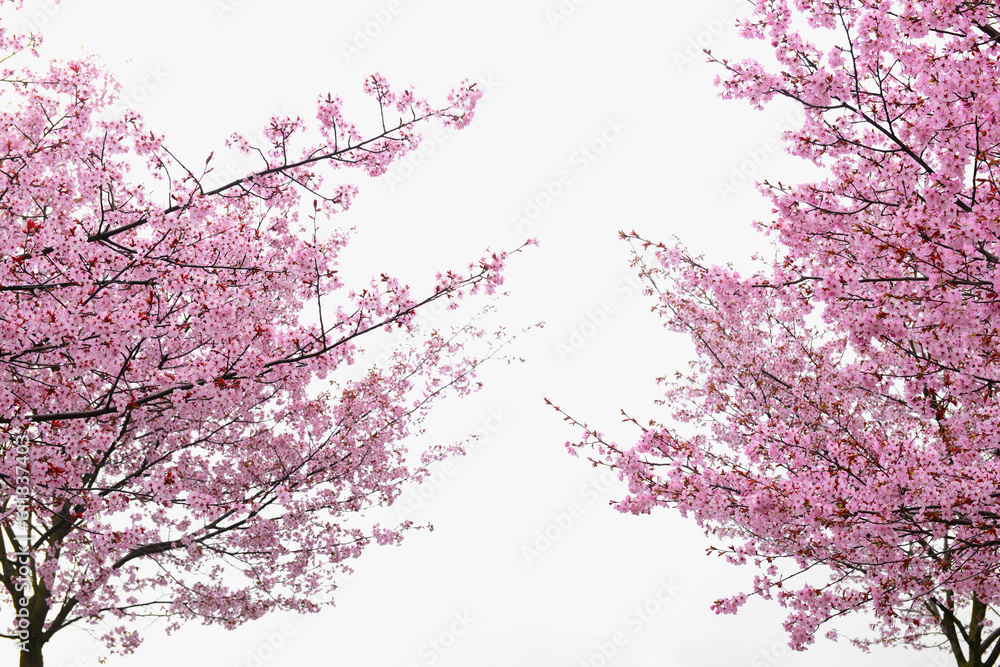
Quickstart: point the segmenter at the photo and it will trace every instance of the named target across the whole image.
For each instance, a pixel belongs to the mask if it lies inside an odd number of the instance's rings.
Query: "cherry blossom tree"
[[[230,628],[276,609],[311,613],[331,601],[336,579],[369,543],[397,544],[411,524],[380,525],[364,513],[392,503],[404,484],[422,479],[430,463],[461,450],[445,445],[410,454],[403,444],[438,398],[476,390],[475,369],[509,340],[485,335],[476,317],[452,330],[431,330],[417,320],[420,308],[445,299],[453,309],[464,294],[493,293],[501,283],[506,253],[488,253],[465,270],[440,272],[420,296],[385,272],[352,290],[341,282],[337,267],[350,237],[327,220],[349,209],[357,189],[334,178],[340,169],[356,168],[373,177],[420,143],[419,126],[433,121],[458,130],[471,120],[481,92],[463,82],[440,108],[373,75],[364,84],[379,112],[373,132],[362,132],[345,117],[339,97],[321,95],[313,132],[298,118],[272,118],[259,143],[234,135],[228,146],[260,164],[253,172],[211,188],[212,156],[196,169],[174,158],[163,138],[145,127],[137,113],[115,111],[117,84],[91,59],[39,64],[33,39],[4,31],[0,121],[0,464],[0,577],[8,610],[6,637],[19,643],[21,666],[40,667],[44,645],[70,625],[94,628],[111,650],[128,653],[139,644],[135,619],[162,616],[168,632],[190,618]],[[386,363],[359,372],[345,369],[363,356],[358,339],[391,331],[403,340]]]
[[[719,613],[733,613],[752,596],[776,601],[789,611],[785,625],[793,648],[804,649],[827,622],[855,611],[869,615],[872,632],[851,638],[859,645],[941,646],[962,666],[991,667],[1000,657],[1000,575],[1000,198],[997,179],[1000,156],[1000,17],[995,2],[954,0],[760,0],[739,27],[744,38],[769,40],[775,61],[709,59],[723,69],[722,94],[760,107],[777,97],[801,106],[805,121],[783,135],[789,152],[823,168],[824,179],[799,185],[764,182],[760,185],[773,204],[773,220],[758,226],[773,236],[776,252],[750,276],[712,263],[674,243],[655,243],[633,232],[624,234],[666,329],[691,337],[698,354],[689,371],[661,378],[669,417],[651,421],[624,416],[642,435],[625,446],[585,424],[585,437],[569,446],[618,471],[629,486],[617,509],[641,515],[663,505],[695,518],[713,540],[709,551],[760,570],[747,591],[713,604]]]

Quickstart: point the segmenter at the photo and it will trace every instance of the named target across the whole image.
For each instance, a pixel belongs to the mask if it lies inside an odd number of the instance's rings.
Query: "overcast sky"
[[[682,367],[693,351],[686,339],[666,334],[637,290],[618,231],[631,229],[664,242],[676,235],[715,262],[747,266],[749,253],[769,247],[750,227],[770,211],[753,186],[754,179],[802,180],[809,172],[779,151],[777,137],[798,118],[794,108],[776,106],[763,112],[716,98],[714,69],[699,51],[706,47],[725,57],[742,57],[751,45],[737,38],[731,23],[745,9],[735,0],[705,0],[699,3],[626,0],[405,1],[123,0],[29,1],[12,28],[35,28],[47,36],[43,54],[64,57],[93,52],[121,79],[125,101],[139,110],[175,153],[197,164],[237,129],[253,136],[274,112],[313,118],[320,93],[340,94],[360,126],[375,120],[376,106],[360,93],[364,78],[375,71],[438,101],[463,78],[475,79],[488,92],[468,129],[439,135],[380,180],[356,177],[361,192],[353,209],[338,222],[359,230],[344,259],[355,276],[391,272],[416,285],[428,284],[438,269],[464,266],[486,248],[512,248],[535,236],[542,245],[512,259],[498,321],[513,329],[545,321],[516,344],[525,365],[489,367],[484,390],[469,400],[442,402],[427,425],[430,441],[448,442],[479,431],[478,447],[402,499],[410,519],[434,523],[434,532],[414,532],[400,548],[370,548],[341,586],[337,606],[312,616],[273,615],[233,631],[193,625],[168,638],[156,624],[144,630],[145,642],[133,657],[108,659],[108,665],[264,667],[292,664],[398,667],[531,667],[832,666],[927,667],[938,664],[933,654],[896,649],[868,654],[820,639],[805,655],[787,650],[778,606],[752,602],[737,616],[715,616],[710,603],[749,585],[754,573],[705,556],[707,541],[693,523],[665,510],[639,518],[616,513],[607,503],[622,494],[618,481],[566,453],[563,443],[580,435],[543,404],[543,396],[625,442],[635,436],[618,421],[620,408],[642,419],[660,415],[654,378]],[[81,632],[66,631],[46,648],[49,667],[91,667],[103,653]]]

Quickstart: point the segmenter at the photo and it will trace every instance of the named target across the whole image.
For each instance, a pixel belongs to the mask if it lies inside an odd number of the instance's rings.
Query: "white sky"
[[[65,0],[61,4],[28,2],[17,29],[31,22],[47,36],[43,53],[70,56],[90,51],[119,74],[127,98],[175,152],[198,164],[235,129],[252,136],[274,111],[315,119],[315,97],[328,91],[343,96],[360,126],[375,120],[376,107],[359,93],[365,76],[378,70],[398,87],[412,85],[434,101],[467,76],[491,89],[469,129],[447,133],[387,179],[371,181],[359,174],[360,196],[340,224],[359,228],[346,260],[357,276],[387,271],[424,286],[438,269],[464,266],[486,247],[511,248],[534,236],[542,245],[512,259],[499,320],[513,329],[544,319],[546,327],[521,339],[516,350],[528,363],[484,371],[487,388],[470,400],[443,402],[427,425],[429,434],[444,443],[484,428],[489,438],[423,492],[429,497],[411,517],[436,528],[411,534],[401,548],[371,548],[343,582],[336,606],[312,616],[273,615],[232,632],[193,624],[169,638],[156,625],[144,630],[145,644],[130,658],[111,657],[106,664],[157,667],[177,664],[262,667],[290,664],[400,666],[676,667],[710,665],[931,667],[936,656],[899,649],[864,654],[847,644],[821,640],[806,654],[791,654],[785,646],[780,607],[752,603],[737,617],[713,615],[712,600],[738,592],[755,574],[704,556],[707,541],[693,523],[665,510],[639,519],[608,508],[620,486],[566,453],[562,443],[579,435],[542,403],[543,396],[625,442],[633,435],[619,423],[619,408],[640,418],[657,416],[655,378],[682,366],[692,351],[685,339],[664,334],[647,301],[629,287],[628,247],[617,239],[618,229],[634,229],[658,241],[677,235],[715,261],[746,266],[750,251],[768,249],[749,224],[770,210],[751,185],[754,178],[801,180],[808,171],[773,148],[779,132],[795,118],[791,106],[755,112],[743,103],[719,100],[712,85],[717,69],[704,63],[703,45],[725,57],[743,57],[750,45],[734,36],[732,17],[744,11],[737,0],[707,0],[697,3],[638,0],[510,0],[492,3],[451,0],[332,2],[241,0]],[[66,631],[46,648],[49,667],[91,667],[102,654],[83,633]],[[524,548],[536,547],[539,530],[557,537],[530,563]],[[515,225],[531,200],[544,206],[528,225]],[[563,172],[564,189],[548,202],[541,194]],[[617,639],[615,655],[606,661],[600,652]],[[590,143],[600,154],[589,160],[580,149]],[[372,36],[354,43],[367,24]],[[587,326],[589,312],[602,326]]]

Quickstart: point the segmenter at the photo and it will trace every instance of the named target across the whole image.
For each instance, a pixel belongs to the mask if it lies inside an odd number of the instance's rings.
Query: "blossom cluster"
[[[231,627],[275,609],[310,612],[331,601],[337,578],[369,543],[396,544],[409,526],[366,525],[364,511],[393,502],[403,485],[426,473],[407,451],[406,440],[438,398],[476,390],[475,370],[484,358],[464,348],[483,333],[470,327],[451,336],[417,326],[414,315],[424,304],[502,285],[504,253],[491,253],[422,297],[385,272],[374,277],[366,288],[351,290],[340,280],[338,266],[349,239],[327,219],[348,209],[358,190],[350,184],[324,185],[323,177],[333,169],[356,168],[377,176],[421,139],[415,127],[439,119],[460,128],[472,117],[477,98],[469,84],[451,107],[435,108],[409,90],[395,95],[379,74],[365,82],[381,113],[381,127],[365,134],[346,118],[339,97],[320,97],[315,136],[301,118],[272,117],[258,145],[235,134],[229,145],[265,161],[257,171],[212,188],[175,159],[135,112],[114,113],[114,84],[93,61],[52,63],[47,72],[5,70],[0,112],[0,424],[8,437],[26,445],[28,455],[2,448],[0,480],[30,479],[25,489],[32,532],[22,539],[7,531],[6,555],[30,550],[33,587],[13,602],[15,613],[32,614],[31,652],[64,627],[82,622],[102,626],[109,646],[128,652],[140,641],[130,624],[138,615],[163,615],[171,629],[192,618]],[[389,361],[351,380],[336,373],[359,358],[358,338],[390,328],[404,328],[409,343]],[[20,38],[1,32],[0,52],[21,49]],[[155,182],[170,188],[165,208],[149,191]],[[10,559],[0,556],[6,578]],[[4,507],[15,491],[8,483]]]
[[[786,626],[793,647],[805,648],[827,621],[857,610],[874,615],[874,634],[854,639],[861,645],[899,642],[918,645],[966,636],[970,657],[987,649],[985,609],[1000,607],[1000,448],[1000,328],[1000,202],[996,166],[1000,160],[1000,19],[995,4],[964,0],[861,0],[850,2],[762,0],[739,27],[746,38],[768,40],[775,61],[713,59],[724,71],[721,94],[760,106],[780,96],[802,106],[805,121],[784,134],[789,152],[826,169],[826,179],[798,185],[761,183],[773,206],[773,221],[758,225],[776,240],[777,258],[752,275],[713,265],[674,242],[662,245],[630,232],[636,270],[645,278],[656,312],[670,331],[691,337],[698,354],[689,371],[662,379],[670,419],[651,422],[632,421],[643,434],[633,446],[622,446],[592,431],[570,448],[590,447],[596,462],[614,467],[629,484],[619,509],[640,514],[665,505],[695,518],[714,539],[711,552],[762,569],[752,590],[715,603],[719,613],[735,612],[751,594],[775,600],[790,610]]]

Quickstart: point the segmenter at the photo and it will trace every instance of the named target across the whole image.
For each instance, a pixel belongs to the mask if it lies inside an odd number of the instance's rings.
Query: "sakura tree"
[[[111,650],[128,653],[140,643],[134,620],[162,616],[169,632],[190,618],[230,628],[274,610],[315,611],[332,600],[336,579],[370,543],[397,544],[411,524],[379,525],[364,512],[393,503],[403,484],[422,479],[428,464],[461,449],[447,446],[409,453],[404,444],[439,397],[475,391],[475,369],[504,345],[476,323],[440,332],[419,324],[418,311],[430,302],[497,290],[507,254],[489,253],[463,271],[441,271],[420,295],[384,272],[350,290],[337,270],[349,236],[328,221],[350,208],[357,188],[335,178],[337,170],[355,168],[375,177],[420,142],[419,127],[437,121],[457,130],[469,124],[481,94],[474,84],[462,83],[439,108],[409,91],[394,91],[379,74],[364,82],[376,110],[374,131],[364,133],[346,118],[338,97],[321,95],[312,133],[300,118],[272,118],[260,143],[235,135],[228,144],[260,164],[253,172],[210,187],[212,156],[196,169],[174,158],[163,138],[145,127],[137,113],[115,111],[117,85],[92,59],[40,64],[33,39],[0,30],[0,48],[6,57],[0,89],[0,421],[3,431],[0,462],[0,577],[8,609],[5,637],[19,643],[21,666],[41,666],[43,648],[58,632],[73,625],[94,627]],[[358,340],[391,330],[404,339],[387,363],[345,375],[345,369],[363,356]]]
[[[618,510],[640,514],[665,505],[695,518],[714,542],[709,551],[760,569],[749,590],[714,604],[720,613],[733,613],[752,596],[775,600],[789,611],[785,626],[794,649],[804,649],[827,622],[855,611],[868,614],[872,632],[851,638],[861,647],[883,644],[944,647],[961,666],[991,667],[1000,657],[1000,575],[1000,193],[1000,35],[996,3],[968,0],[760,0],[740,28],[745,38],[770,40],[775,61],[709,59],[724,69],[722,94],[759,107],[777,97],[802,106],[805,121],[784,135],[788,151],[824,169],[825,179],[798,185],[762,183],[773,205],[774,221],[759,226],[774,236],[777,253],[752,276],[714,265],[679,246],[624,233],[665,328],[691,337],[698,354],[689,371],[660,379],[670,417],[653,422],[625,416],[642,433],[634,444],[623,445],[591,428],[570,450],[587,449],[595,464],[612,466],[629,484]]]

